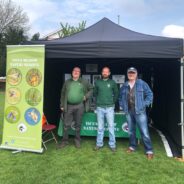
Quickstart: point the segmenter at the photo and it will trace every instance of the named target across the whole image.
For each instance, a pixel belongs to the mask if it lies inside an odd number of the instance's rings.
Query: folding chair
[[[52,124],[49,124],[47,120],[45,115],[43,113],[42,120],[42,142],[45,149],[47,150],[46,143],[53,140],[56,142],[57,145],[57,140],[53,132],[54,129],[55,131],[56,127],[56,126]]]

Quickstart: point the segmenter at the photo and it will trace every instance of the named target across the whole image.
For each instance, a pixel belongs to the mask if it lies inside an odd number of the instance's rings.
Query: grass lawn
[[[155,158],[152,160],[147,160],[144,154],[143,146],[139,145],[137,152],[127,155],[126,150],[128,143],[128,139],[117,139],[117,152],[113,154],[109,149],[107,145],[107,139],[105,139],[106,144],[102,150],[95,152],[91,149],[95,146],[95,137],[83,137],[82,148],[78,149],[75,148],[71,138],[71,144],[63,150],[56,150],[56,147],[54,143],[47,144],[49,149],[42,154],[39,154],[25,152],[14,154],[9,150],[0,150],[0,184],[61,184],[105,184],[167,184],[184,184],[184,163],[179,162],[172,158],[167,158],[162,142],[156,132],[151,131],[151,135],[155,151]],[[3,103],[4,105],[4,92],[0,91],[0,134],[2,137]]]

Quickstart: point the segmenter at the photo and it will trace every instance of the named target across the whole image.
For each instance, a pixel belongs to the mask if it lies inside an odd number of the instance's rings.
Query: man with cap
[[[119,103],[122,108],[122,110],[126,113],[127,123],[128,121],[129,139],[129,148],[127,149],[127,153],[131,153],[135,151],[137,146],[136,135],[136,124],[140,130],[141,135],[144,145],[146,155],[148,159],[152,159],[153,157],[153,150],[151,141],[148,129],[147,117],[146,112],[146,107],[147,107],[152,103],[153,99],[153,94],[150,88],[146,82],[142,80],[137,78],[138,73],[136,68],[132,67],[128,68],[127,73],[128,81],[124,83],[120,90]]]

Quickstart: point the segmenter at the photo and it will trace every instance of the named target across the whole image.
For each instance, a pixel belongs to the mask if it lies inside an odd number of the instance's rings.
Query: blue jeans
[[[104,107],[106,108],[101,107],[97,107],[97,117],[98,125],[97,138],[96,145],[100,147],[104,146],[103,145],[104,131],[104,118],[106,118],[108,124],[109,136],[109,144],[110,148],[114,148],[116,147],[116,143],[114,129],[114,107]]]
[[[147,118],[146,112],[140,114],[136,114],[135,111],[129,111],[129,112],[126,116],[128,124],[129,134],[129,147],[131,150],[135,150],[137,146],[136,135],[136,123],[138,127],[139,128],[144,145],[145,150],[146,154],[152,154],[153,152],[152,144],[151,141],[148,129]]]

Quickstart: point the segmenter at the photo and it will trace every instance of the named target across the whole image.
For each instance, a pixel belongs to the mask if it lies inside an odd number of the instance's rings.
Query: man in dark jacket
[[[75,129],[76,133],[75,140],[75,146],[79,149],[81,144],[80,132],[81,126],[82,116],[84,112],[89,110],[89,102],[88,100],[92,93],[93,87],[93,86],[86,81],[81,78],[80,79],[81,71],[79,67],[74,67],[72,73],[72,78],[67,80],[64,84],[61,93],[61,102],[60,107],[62,112],[63,110],[64,114],[64,121],[63,138],[61,144],[57,147],[61,148],[64,148],[68,143],[68,137],[69,139],[68,132],[69,128],[70,128],[73,121],[75,122]]]
[[[137,69],[133,67],[130,67],[127,71],[128,81],[124,83],[124,84],[120,90],[120,94],[119,103],[122,108],[122,109],[126,114],[126,116],[128,124],[129,134],[130,138],[129,147],[127,151],[129,153],[134,152],[137,146],[136,137],[136,125],[139,127],[142,139],[144,144],[146,155],[148,159],[152,159],[153,157],[153,150],[148,128],[146,111],[146,107],[148,107],[152,102],[153,98],[153,94],[151,90],[146,82],[140,79],[137,79]]]

